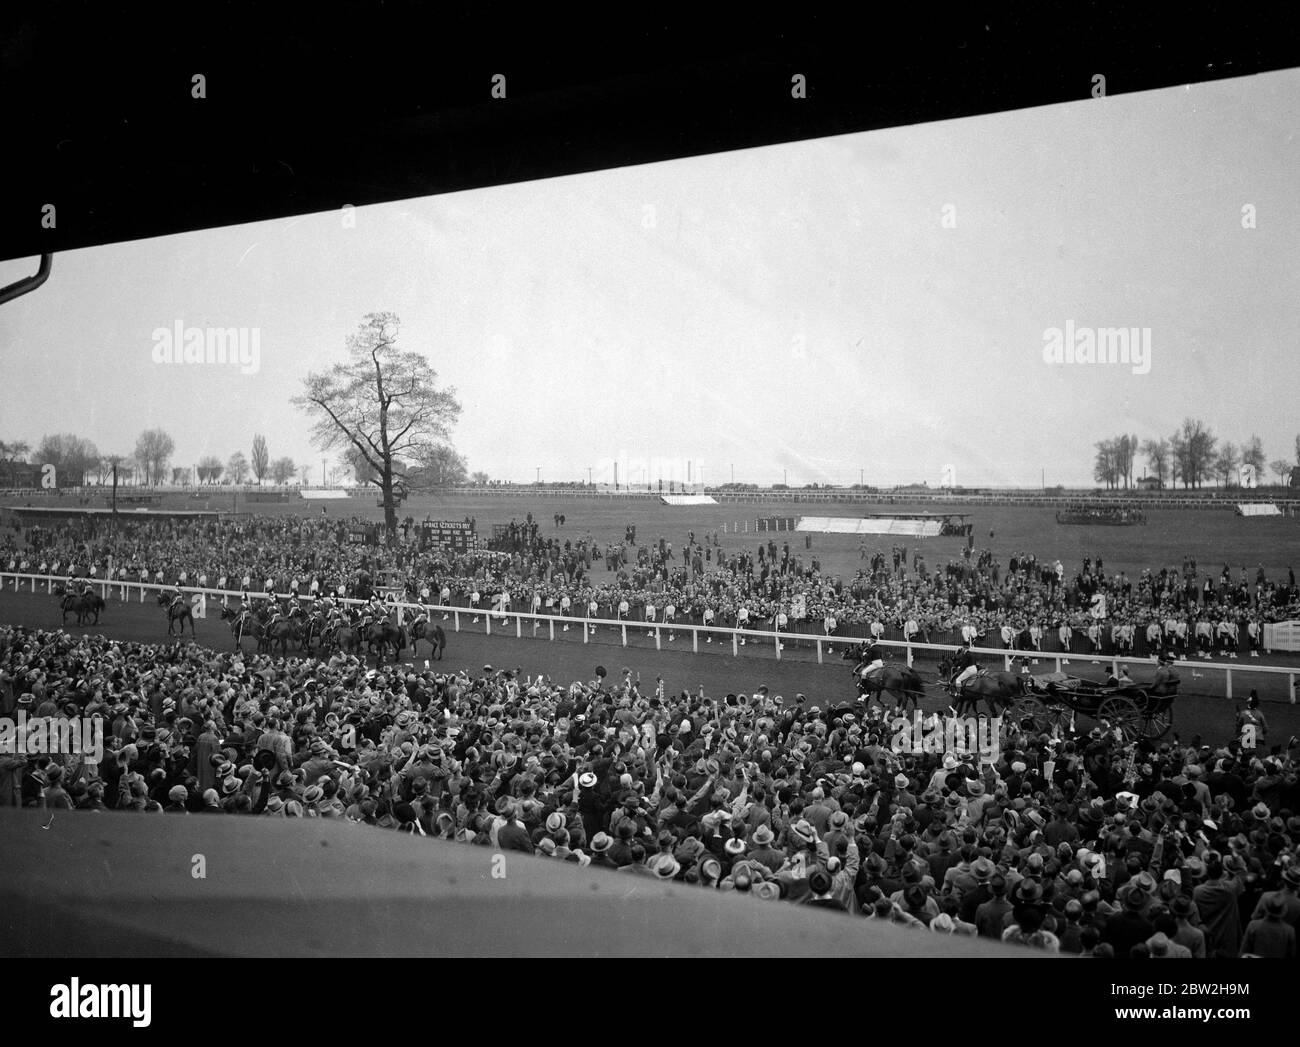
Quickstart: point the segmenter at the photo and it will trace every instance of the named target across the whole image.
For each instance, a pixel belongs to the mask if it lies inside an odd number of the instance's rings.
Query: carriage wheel
[[[1045,705],[1041,721],[1035,721],[1040,731],[1054,735],[1058,734],[1063,735],[1070,730],[1074,714],[1069,707],[1062,705]]]
[[[1106,721],[1113,727],[1119,729],[1125,742],[1129,744],[1144,734],[1146,716],[1139,707],[1130,697],[1112,696],[1103,700],[1098,710],[1098,718]]]
[[[1148,718],[1146,725],[1146,737],[1155,740],[1163,737],[1172,729],[1173,720],[1172,709],[1167,707],[1152,712]]]
[[[1048,711],[1046,706],[1037,697],[1025,696],[1014,701],[1009,708],[1010,717],[1017,726],[1022,726],[1027,720],[1032,723],[1035,731],[1039,731]]]
[[[1173,723],[1173,700],[1171,696],[1157,696],[1147,695],[1147,703],[1148,717],[1146,727],[1147,738],[1158,739],[1165,735],[1171,730]]]

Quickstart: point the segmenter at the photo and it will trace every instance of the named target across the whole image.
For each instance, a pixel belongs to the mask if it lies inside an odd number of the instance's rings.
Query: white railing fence
[[[822,665],[831,648],[850,646],[861,638],[680,623],[671,624],[633,619],[606,619],[533,613],[493,607],[460,607],[395,601],[387,606],[446,615],[456,633],[462,631],[462,616],[483,621],[484,635],[492,635],[493,618],[508,632],[512,621],[516,638],[535,638],[544,625],[550,642],[556,640],[556,626],[582,626],[583,643],[588,643],[595,629],[617,629],[621,646],[628,646],[629,629],[652,633],[656,651],[663,649],[663,632],[690,634],[692,653],[699,653],[701,636],[708,642],[718,636],[722,647],[730,646],[734,658],[753,640],[760,647],[769,647],[780,662],[785,643],[802,644],[815,651],[817,663]],[[142,604],[148,592],[174,593],[178,586],[148,582],[80,576],[55,576],[0,571],[0,591],[10,587],[17,593],[25,586],[35,595],[42,586],[48,595],[57,584],[89,582],[106,601],[115,590],[121,602],[129,602],[134,592]],[[1234,698],[1233,675],[1286,676],[1290,704],[1297,704],[1296,678],[1300,668],[1264,665],[1234,665],[1222,662],[1177,660],[1174,666],[1188,670],[1192,679],[1183,678],[1184,685],[1205,677],[1204,672],[1223,673],[1225,697]],[[1013,657],[1026,656],[1053,663],[1057,673],[1072,659],[1108,662],[1116,675],[1120,665],[1157,665],[1155,658],[1088,655],[971,647],[975,655],[1002,659],[1006,670],[1011,670]],[[179,586],[184,593],[219,600],[224,607],[233,599],[313,600],[311,593],[230,590],[192,586]],[[919,653],[952,654],[956,645],[878,639],[878,646],[902,651],[909,667]],[[365,604],[366,600],[333,596],[334,601],[349,605]],[[523,631],[524,621],[532,623],[528,634]]]

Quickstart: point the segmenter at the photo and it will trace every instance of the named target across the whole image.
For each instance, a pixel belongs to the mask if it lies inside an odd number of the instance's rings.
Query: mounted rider
[[[169,613],[179,608],[185,608],[187,605],[187,598],[179,582],[173,586],[174,592],[169,602]]]
[[[980,670],[975,656],[971,648],[971,641],[967,638],[958,650],[953,667],[961,670],[953,679],[953,689],[960,692],[967,681],[975,677]]]
[[[387,610],[381,597],[373,590],[366,603],[361,606],[360,625],[365,630],[375,623],[384,620],[387,614]]]
[[[270,613],[266,623],[268,628],[286,620],[288,616],[285,612],[279,600],[272,600],[269,605]]]
[[[869,637],[863,641],[855,674],[859,680],[864,681],[870,678],[871,674],[882,669],[884,665],[883,655],[874,637]]]

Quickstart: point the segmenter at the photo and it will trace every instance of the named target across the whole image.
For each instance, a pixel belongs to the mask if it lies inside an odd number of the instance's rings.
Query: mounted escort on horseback
[[[177,634],[183,636],[185,622],[189,622],[192,639],[195,635],[195,626],[192,607],[188,598],[178,585],[174,593],[158,592],[157,597],[158,605],[166,608],[168,624],[168,636],[173,635],[173,629],[176,628]]]
[[[924,695],[925,685],[917,671],[904,663],[886,662],[878,645],[870,638],[845,654],[846,659],[852,658],[855,662],[853,673],[860,700],[869,704],[873,697],[885,708],[883,697],[887,692],[895,701],[894,712],[910,706],[915,709],[920,709],[920,698]]]
[[[78,626],[86,625],[86,618],[91,616],[93,625],[98,625],[100,613],[107,607],[104,599],[94,591],[89,582],[83,582],[79,591],[75,591],[72,586],[55,586],[54,593],[61,595],[60,606],[62,613],[62,624],[66,626],[68,613],[76,613]]]
[[[980,699],[985,702],[991,716],[997,716],[1028,690],[1026,679],[1012,672],[984,670],[979,666],[969,641],[965,641],[955,653],[940,660],[938,670],[946,692],[954,699],[953,708],[958,715],[976,714]]]

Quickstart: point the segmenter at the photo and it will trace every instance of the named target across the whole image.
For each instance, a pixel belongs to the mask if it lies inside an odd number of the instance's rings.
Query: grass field
[[[1215,576],[1227,561],[1235,581],[1244,565],[1253,583],[1256,567],[1261,563],[1271,578],[1285,580],[1287,568],[1300,562],[1300,517],[1239,518],[1229,510],[1150,510],[1145,527],[1057,525],[1053,509],[1012,506],[860,506],[758,502],[712,506],[671,507],[646,499],[529,496],[524,492],[519,497],[413,495],[399,510],[399,518],[460,520],[473,515],[481,538],[490,537],[491,525],[523,520],[530,510],[542,521],[542,534],[573,538],[589,532],[600,542],[619,541],[627,524],[636,523],[638,542],[656,541],[661,534],[679,550],[692,529],[698,534],[760,517],[808,515],[858,517],[870,513],[924,513],[967,512],[975,526],[976,547],[992,549],[1004,565],[1015,552],[1035,553],[1041,561],[1060,558],[1069,572],[1076,570],[1085,556],[1102,557],[1108,572],[1124,570],[1134,578],[1143,567],[1180,566],[1184,556],[1193,556],[1203,570],[1213,568]],[[959,538],[896,539],[885,536],[812,535],[810,551],[802,533],[720,536],[725,549],[752,548],[761,539],[788,543],[803,556],[816,555],[829,573],[849,577],[860,567],[859,544],[865,540],[869,554],[879,548],[888,555],[894,541],[920,551],[931,568],[960,555],[964,542]],[[238,509],[268,515],[319,515],[323,504],[329,517],[359,516],[378,521],[384,516],[375,496],[327,502],[250,503],[241,494]],[[163,508],[230,511],[236,503],[233,494],[222,492],[200,501],[181,494],[164,496]],[[551,519],[556,512],[566,514],[566,527],[556,532]],[[33,500],[32,505],[68,505],[68,499]]]

